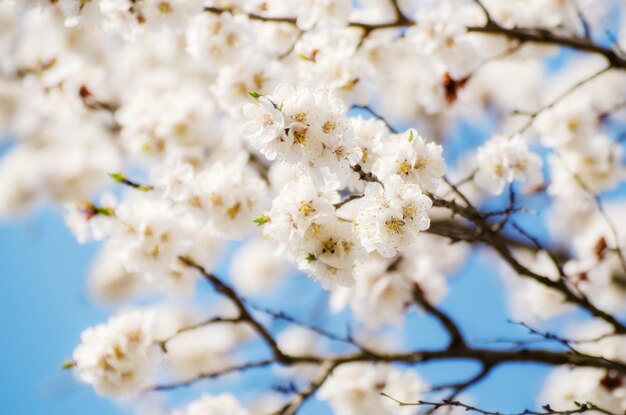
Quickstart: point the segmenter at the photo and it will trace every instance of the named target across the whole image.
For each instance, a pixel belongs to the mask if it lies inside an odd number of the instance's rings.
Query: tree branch
[[[310,383],[307,388],[300,392],[296,393],[292,400],[280,409],[271,415],[295,415],[305,402],[316,393],[318,389],[322,386],[338,365],[335,363],[328,363],[328,362],[322,365],[320,374],[318,375],[317,379]]]
[[[392,400],[400,406],[432,406],[435,410],[444,407],[452,407],[464,409],[466,411],[475,412],[484,415],[566,415],[579,414],[591,411],[596,411],[608,415],[619,415],[591,403],[584,403],[574,402],[576,408],[568,410],[554,410],[548,405],[543,406],[544,411],[525,410],[521,412],[508,414],[504,414],[500,412],[494,412],[483,409],[457,401],[451,400],[443,400],[439,402],[433,402],[420,400],[416,402],[403,402],[383,392],[381,395]]]
[[[464,207],[460,205],[454,200],[446,200],[432,194],[427,194],[433,202],[433,206],[446,208],[464,218],[475,225],[477,229],[477,234],[469,239],[473,241],[480,241],[494,249],[505,262],[509,264],[518,274],[535,280],[543,285],[561,292],[564,296],[565,300],[578,306],[585,310],[590,314],[609,323],[613,328],[616,333],[626,334],[626,326],[611,314],[600,309],[590,302],[588,298],[581,293],[576,293],[568,286],[567,281],[562,279],[555,281],[545,276],[540,275],[534,272],[523,265],[514,257],[506,240],[491,228],[489,221],[476,209],[471,206]],[[457,188],[456,192],[460,193]]]
[[[253,317],[247,309],[243,301],[235,291],[229,286],[223,282],[213,274],[209,273],[201,266],[196,263],[191,259],[187,257],[180,257],[179,260],[184,264],[195,269],[203,275],[213,286],[216,291],[230,299],[239,312],[239,320],[248,324],[260,335],[270,348],[276,360],[280,362],[288,362],[290,358],[281,351],[277,343],[268,330]]]
[[[416,303],[428,313],[438,320],[441,325],[445,328],[450,338],[449,348],[463,348],[467,346],[458,326],[448,315],[432,304],[427,300],[421,287],[416,282],[413,286],[413,297]]]
[[[607,59],[611,67],[622,69],[626,69],[626,60],[618,54],[615,50],[601,46],[585,38],[562,36],[549,31],[550,30],[527,28],[507,28],[499,25],[490,19],[484,26],[471,26],[467,28],[468,32],[482,33],[486,34],[501,35],[524,42],[528,42],[553,45],[565,47],[602,56]]]

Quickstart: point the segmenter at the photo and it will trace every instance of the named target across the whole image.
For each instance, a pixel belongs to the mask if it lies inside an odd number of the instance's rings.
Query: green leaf
[[[77,362],[75,360],[71,359],[66,359],[61,365],[61,369],[66,370],[70,369],[76,366],[77,364]]]
[[[317,260],[316,256],[310,253],[305,257],[305,260],[309,263],[310,263]]]
[[[100,215],[107,216],[115,216],[115,212],[113,208],[109,207],[96,207],[96,213]]]
[[[142,184],[135,187],[140,191],[147,192],[153,190],[153,186],[148,185],[144,185]]]
[[[271,221],[271,220],[268,216],[262,215],[260,217],[252,221],[255,223],[257,223],[258,226],[261,226]]]
[[[116,172],[118,173],[108,173],[108,174],[115,182],[120,183],[124,181],[125,180],[125,176],[120,172]]]
[[[303,54],[299,54],[298,57],[303,60],[306,61],[312,61],[312,59],[311,59],[307,56]]]
[[[264,94],[257,93],[259,92],[251,91],[250,90],[249,95],[252,97],[256,100],[258,100]]]
[[[409,130],[409,134],[408,141],[410,143],[413,141],[414,137],[413,130],[411,130],[413,129]]]

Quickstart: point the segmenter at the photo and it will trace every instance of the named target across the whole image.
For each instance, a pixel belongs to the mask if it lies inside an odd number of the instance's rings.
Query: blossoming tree
[[[89,288],[96,300],[136,305],[85,331],[65,367],[103,396],[137,399],[206,381],[205,394],[181,408],[160,410],[175,414],[296,414],[312,400],[326,401],[335,414],[407,414],[462,411],[491,412],[471,405],[471,388],[501,367],[516,362],[553,366],[540,397],[538,415],[584,413],[623,414],[626,409],[626,228],[622,134],[626,113],[626,53],[619,43],[626,7],[619,0],[440,0],[9,0],[0,3],[0,118],[2,130],[12,142],[0,161],[0,215],[11,216],[48,201],[64,206],[66,223],[81,243],[100,240],[101,250],[89,276]],[[473,278],[466,265],[477,254],[486,258],[507,284],[509,316],[529,332],[527,337],[501,345],[478,343],[440,302],[456,289],[449,277]],[[478,372],[447,384],[430,385],[419,375],[422,363],[463,360],[478,363]],[[276,384],[243,399],[236,393],[210,393],[214,384],[232,385],[260,370]],[[448,339],[439,348],[412,348],[405,339],[432,335],[412,329],[414,319],[434,319]],[[198,302],[194,291],[205,285],[214,291],[209,301]],[[561,316],[554,332],[540,328]]]

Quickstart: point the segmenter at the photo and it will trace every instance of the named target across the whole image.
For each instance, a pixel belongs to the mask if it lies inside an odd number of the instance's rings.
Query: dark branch
[[[422,289],[418,284],[413,284],[413,297],[416,303],[428,313],[438,320],[447,332],[450,338],[449,348],[462,348],[466,347],[465,342],[460,330],[456,324],[448,315],[432,304],[427,300]]]
[[[439,402],[433,402],[420,400],[416,402],[403,402],[383,392],[381,395],[394,401],[400,406],[429,406],[434,408],[435,410],[444,407],[454,407],[463,409],[466,411],[475,412],[484,415],[567,415],[578,414],[595,411],[608,415],[619,415],[591,403],[584,403],[574,402],[575,408],[567,410],[557,410],[553,409],[548,405],[543,406],[544,411],[525,410],[521,412],[508,414],[504,414],[500,412],[494,412],[483,409],[457,401],[451,400],[443,400]]]
[[[223,282],[213,274],[209,273],[201,266],[195,263],[192,259],[185,257],[179,257],[180,261],[186,265],[197,270],[212,284],[215,290],[229,299],[235,306],[238,310],[239,314],[239,320],[248,324],[260,335],[270,348],[276,360],[280,362],[286,362],[290,359],[280,349],[277,343],[268,330],[253,317],[248,310],[243,301],[235,291],[229,286]]]

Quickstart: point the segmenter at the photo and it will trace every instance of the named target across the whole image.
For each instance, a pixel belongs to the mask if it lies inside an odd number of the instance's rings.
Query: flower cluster
[[[72,364],[76,366],[80,378],[84,381],[91,384],[98,393],[106,395],[112,395],[137,391],[142,387],[146,386],[152,372],[157,355],[154,344],[154,316],[140,312],[131,312],[126,314],[111,318],[108,323],[87,329],[81,336],[81,344],[74,352]]]

